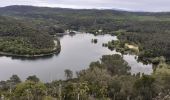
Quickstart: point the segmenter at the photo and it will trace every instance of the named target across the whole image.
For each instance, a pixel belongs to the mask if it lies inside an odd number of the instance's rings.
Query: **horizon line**
[[[98,7],[94,8],[96,7],[92,8],[81,8],[67,7],[52,6],[48,6],[38,5],[39,6],[31,5],[21,5],[17,4],[19,5],[12,5],[0,6],[0,8],[10,7],[15,6],[23,6],[27,7],[25,6],[30,7],[28,6],[32,7],[47,8],[57,8],[66,9],[81,10],[112,10],[119,11],[130,12],[134,13],[132,12],[136,13],[134,12],[139,13],[170,13],[170,11],[151,11],[137,10],[128,9],[118,8],[110,8],[102,7]]]

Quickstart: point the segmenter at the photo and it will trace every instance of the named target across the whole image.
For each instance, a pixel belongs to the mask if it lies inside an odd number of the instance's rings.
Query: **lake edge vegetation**
[[[100,61],[94,62],[91,63],[88,69],[83,70],[77,73],[77,78],[72,78],[73,74],[68,68],[65,72],[68,80],[58,80],[48,83],[43,83],[35,76],[28,77],[26,81],[22,82],[16,75],[12,76],[9,80],[0,82],[0,90],[1,98],[16,100],[20,99],[21,100],[51,100],[55,99],[66,100],[134,100],[170,100],[170,85],[169,87],[170,79],[170,66],[167,64],[170,60],[170,13],[163,12],[159,13],[136,12],[132,12],[109,10],[85,10],[53,8],[26,6],[9,6],[0,8],[0,51],[17,53],[24,55],[24,54],[35,55],[45,53],[49,53],[49,51],[53,50],[55,44],[53,40],[57,33],[63,33],[67,30],[83,31],[97,35],[102,34],[107,34],[116,35],[119,40],[115,41],[111,41],[107,44],[103,44],[103,46],[107,46],[111,49],[116,49],[122,53],[129,53],[129,48],[137,48],[131,52],[136,52],[140,59],[147,63],[150,62],[154,63],[156,67],[151,75],[144,75],[141,73],[135,75],[131,75],[129,71],[131,67],[123,60],[121,55],[104,55]]]
[[[170,99],[169,89],[170,89],[169,85],[170,79],[170,66],[169,66],[163,62],[160,63],[155,71],[150,75],[145,75],[141,73],[135,75],[131,75],[129,71],[131,66],[128,66],[127,62],[123,60],[122,56],[118,54],[113,55],[103,55],[100,61],[92,62],[89,66],[89,68],[81,71],[77,72],[77,78],[73,78],[73,72],[67,68],[65,71],[66,80],[58,80],[46,83],[42,83],[39,78],[34,75],[28,77],[25,81],[21,81],[21,80],[17,75],[13,75],[9,80],[5,81],[0,81],[0,89],[1,99],[16,100],[51,100],[55,99],[66,100],[119,100],[161,100],[165,99],[166,100]]]

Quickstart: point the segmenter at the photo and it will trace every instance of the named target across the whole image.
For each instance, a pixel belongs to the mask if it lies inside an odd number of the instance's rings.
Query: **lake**
[[[85,33],[87,34],[77,34],[73,36],[69,35],[63,35],[65,36],[58,38],[60,39],[61,47],[61,52],[58,54],[51,57],[48,57],[36,59],[15,59],[11,57],[8,57],[4,56],[0,57],[0,80],[7,80],[11,75],[16,74],[23,80],[29,76],[31,75],[35,75],[40,78],[40,80],[44,82],[48,82],[54,80],[65,79],[64,71],[65,69],[69,69],[73,71],[73,72],[80,71],[80,70],[88,68],[89,64],[93,61],[101,60],[99,59],[103,56],[101,55],[117,54],[121,54],[115,51],[111,51],[107,48],[106,47],[102,47],[102,44],[112,40],[116,40],[118,38],[115,36],[107,35],[103,35],[95,36],[91,34]],[[135,74],[139,72],[147,74],[151,74],[152,72],[152,65],[144,65],[143,63],[139,62],[135,59],[135,55],[131,55],[130,54],[126,55],[123,55],[123,57],[128,63],[131,67],[131,74]],[[98,39],[98,41],[96,44],[91,42],[92,39]]]

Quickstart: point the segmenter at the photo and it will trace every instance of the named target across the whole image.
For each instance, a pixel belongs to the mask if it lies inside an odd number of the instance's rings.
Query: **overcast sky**
[[[156,12],[161,11],[170,11],[170,0],[0,0],[0,6],[2,7],[12,5],[25,5],[42,6],[54,7],[71,8],[77,8],[75,9],[84,8],[91,9],[91,8],[114,9],[118,9],[134,11],[152,11]]]

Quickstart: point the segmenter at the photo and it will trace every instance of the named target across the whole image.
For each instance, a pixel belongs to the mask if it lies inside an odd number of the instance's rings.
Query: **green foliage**
[[[49,34],[51,35],[55,35],[57,33],[64,33],[65,31],[63,28],[55,26],[50,26],[48,30]]]
[[[126,48],[125,47],[125,42],[124,42],[117,40],[111,40],[113,41],[109,41],[107,44],[108,49],[112,50],[116,49],[116,51],[123,53],[128,49]]]
[[[137,32],[131,31],[133,32],[127,32],[123,34],[120,35],[119,38],[121,41],[126,41],[133,42],[140,45],[139,49],[140,47],[139,54],[139,59],[143,60],[146,61],[144,60],[149,60],[151,62],[152,60],[150,59],[157,57],[164,56],[168,62],[169,60],[169,45],[168,45],[170,41],[168,40],[170,40],[169,36],[169,32],[168,32],[164,30],[169,30],[168,27],[164,26],[164,25],[162,22],[159,24],[163,26],[155,26],[154,28],[156,32],[148,31],[150,32]],[[149,27],[150,29],[155,25],[151,26],[147,26],[147,25],[144,27]],[[142,30],[145,30],[145,28],[142,28]],[[162,28],[166,28],[167,29],[162,29]],[[158,21],[158,23],[156,25],[160,23]],[[169,22],[168,24],[170,25]]]
[[[34,76],[30,76],[26,79],[27,81],[38,82],[40,81],[38,77],[37,79],[37,76],[33,75]]]
[[[135,88],[138,93],[139,96],[141,96],[142,100],[151,100],[154,95],[155,90],[153,89],[155,89],[154,84],[155,79],[153,77],[147,76],[144,75],[144,76],[137,80],[134,85]]]
[[[127,62],[124,60],[123,61],[123,57],[121,55],[117,54],[113,55],[106,55],[102,56],[101,61],[101,65],[103,65],[111,74],[112,75],[128,75],[129,73],[130,67],[129,67]]]
[[[34,47],[33,44],[30,43],[19,37],[13,37],[15,38],[11,37],[4,37],[0,39],[0,52],[1,50],[2,54],[9,53],[19,55],[34,55],[38,54],[37,55],[42,53],[44,54],[50,52],[54,51],[53,50],[51,46],[51,48],[46,48],[40,49],[39,47],[39,49]]]
[[[107,55],[102,57],[101,62],[97,61],[98,62],[93,62],[90,64],[90,68],[86,70],[79,72],[78,77],[81,81],[86,81],[88,82],[90,91],[89,92],[90,94],[95,96],[97,98],[107,98],[108,94],[110,98],[117,98],[122,86],[121,83],[121,79],[120,81],[118,77],[117,79],[117,75],[120,76],[124,75],[128,75],[129,73],[129,66],[127,64],[120,55]]]
[[[18,84],[16,87],[15,92],[14,90],[14,95],[16,98],[20,98],[22,100],[30,98],[30,99],[34,99],[34,100],[38,99],[38,100],[44,96],[45,96],[45,92],[46,88],[44,84],[43,83],[39,83],[30,81],[26,81],[26,82]]]
[[[27,45],[31,45],[34,49],[31,48],[30,52],[37,53],[51,52],[51,51],[54,46],[54,44],[49,34],[54,35],[59,32],[63,33],[65,29],[66,30],[74,30],[88,32],[96,34],[107,34],[117,35],[121,42],[116,47],[122,47],[124,41],[137,44],[140,48],[139,59],[146,61],[152,61],[152,58],[164,56],[168,62],[170,58],[169,55],[169,37],[170,27],[169,29],[170,23],[170,13],[158,13],[136,12],[117,11],[113,10],[85,10],[53,8],[36,7],[28,6],[10,6],[6,7],[0,8],[0,14],[7,18],[0,17],[0,35],[7,36],[23,36],[27,38],[24,42],[29,44]],[[118,48],[118,52],[119,51],[123,53],[128,49]],[[110,42],[108,46],[110,49],[116,48]],[[28,50],[27,46],[24,52]],[[12,16],[16,19],[11,19]],[[21,51],[16,50],[17,53]]]
[[[1,52],[24,55],[31,55],[48,53],[53,51],[55,44],[51,35],[55,35],[57,33],[63,33],[65,29],[71,30],[75,30],[89,32],[95,34],[107,34],[117,35],[120,41],[112,41],[102,46],[107,46],[112,50],[116,48],[119,51],[123,53],[127,51],[125,47],[125,43],[131,43],[139,45],[139,59],[150,61],[156,64],[159,64],[152,76],[151,75],[139,77],[130,75],[130,68],[121,55],[106,55],[102,57],[100,61],[90,63],[89,69],[78,72],[78,78],[72,78],[73,74],[71,70],[65,70],[66,76],[68,80],[60,81],[44,84],[39,82],[39,78],[32,76],[27,79],[32,81],[21,82],[19,78],[15,75],[10,78],[10,80],[0,82],[0,94],[5,96],[5,99],[18,100],[24,100],[28,99],[35,100],[41,100],[45,99],[50,100],[54,99],[73,100],[79,99],[82,100],[145,100],[158,99],[162,100],[169,97],[170,84],[169,66],[164,62],[170,60],[170,54],[169,50],[170,38],[169,34],[170,32],[170,13],[151,13],[129,12],[109,10],[80,10],[70,9],[50,8],[26,6],[12,6],[8,7],[0,8],[0,15],[4,16],[6,17],[0,17],[0,50]],[[161,57],[159,56],[164,56],[165,58]]]
[[[16,84],[21,83],[21,80],[17,75],[13,75],[11,76],[9,81],[12,83]]]
[[[87,83],[68,83],[64,88],[64,94],[62,94],[66,97],[63,99],[68,100],[77,100],[75,99],[80,100],[86,100],[88,97],[87,92],[88,94],[89,89]]]
[[[21,22],[17,20],[10,18],[0,17],[0,50],[1,54],[6,54],[23,55],[28,55],[45,54],[51,52],[53,52],[54,47],[54,43],[53,39],[50,35],[43,31],[38,30],[28,23],[27,25],[26,22]]]
[[[74,78],[66,80],[54,81],[49,83],[45,83],[45,84],[38,81],[37,82],[37,77],[33,76],[30,76],[25,82],[21,82],[18,76],[14,75],[8,80],[6,81],[1,81],[0,84],[0,92],[2,98],[2,95],[5,99],[14,100],[50,100],[56,99],[63,100],[147,100],[156,99],[161,100],[164,98],[169,98],[169,92],[170,86],[169,84],[170,80],[169,65],[165,64],[165,62],[161,62],[155,71],[152,75],[145,75],[141,77],[140,77],[136,75],[132,75],[128,74],[128,71],[126,63],[120,55],[106,55],[100,60],[102,61],[93,62],[91,63],[89,68],[85,70],[78,72],[78,74],[77,78]],[[13,83],[14,82],[16,84],[11,84],[11,82]]]

